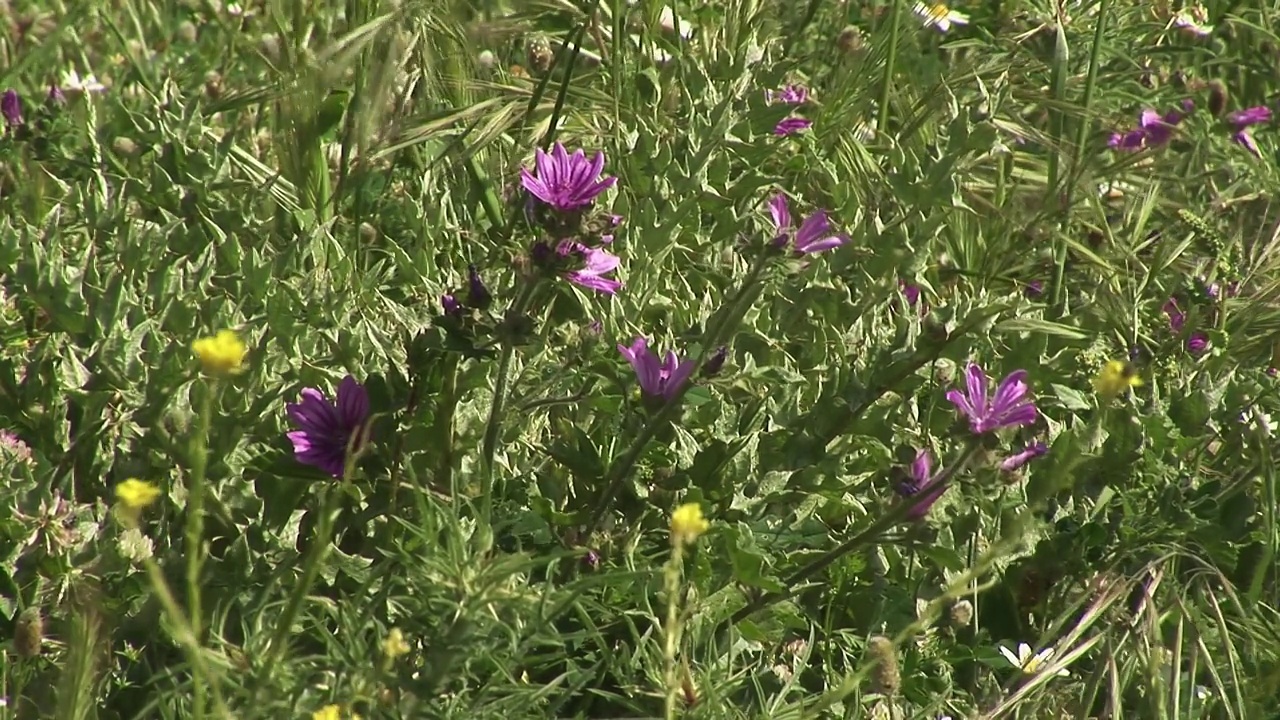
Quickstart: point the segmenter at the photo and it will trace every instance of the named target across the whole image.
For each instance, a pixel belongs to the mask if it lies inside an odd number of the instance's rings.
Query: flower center
[[[948,6],[944,3],[937,3],[927,8],[927,13],[930,19],[937,21],[941,21],[947,18],[951,12]]]

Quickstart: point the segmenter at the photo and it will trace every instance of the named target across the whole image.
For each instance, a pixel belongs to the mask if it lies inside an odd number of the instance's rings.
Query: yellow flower
[[[211,375],[234,375],[242,371],[247,348],[233,330],[221,330],[215,336],[200,338],[193,343],[192,348],[198,357],[205,372]]]
[[[1110,400],[1131,388],[1141,386],[1143,382],[1136,369],[1131,363],[1119,360],[1111,360],[1103,368],[1094,380],[1095,391],[1105,400]]]
[[[134,478],[130,478],[119,484],[116,488],[116,496],[126,509],[133,511],[137,511],[150,505],[158,498],[160,491],[154,484]]]
[[[395,659],[409,653],[411,649],[405,640],[403,633],[399,628],[392,628],[382,643],[382,649],[384,654],[391,659]]]
[[[342,717],[340,705],[332,704],[326,706],[312,714],[312,720],[341,720]],[[351,720],[361,720],[360,716],[354,713],[350,713]]]
[[[673,544],[688,544],[693,542],[709,528],[709,523],[704,517],[700,507],[697,503],[689,503],[680,506],[673,512],[671,522],[671,535]]]

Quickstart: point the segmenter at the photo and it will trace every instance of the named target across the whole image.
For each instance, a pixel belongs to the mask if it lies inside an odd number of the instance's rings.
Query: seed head
[[[901,687],[901,675],[895,648],[891,640],[883,636],[874,636],[869,640],[867,651],[869,656],[876,661],[876,665],[871,674],[872,692],[887,696],[893,696]]]

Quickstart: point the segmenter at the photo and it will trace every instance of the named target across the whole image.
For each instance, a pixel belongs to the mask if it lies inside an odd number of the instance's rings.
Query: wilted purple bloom
[[[442,308],[445,315],[452,317],[461,316],[463,308],[457,299],[451,294],[444,294],[441,299]]]
[[[797,105],[805,103],[808,97],[808,91],[805,87],[789,84],[777,91],[765,89],[765,96],[767,104],[773,104],[778,103],[782,104]]]
[[[1024,296],[1029,299],[1037,299],[1043,296],[1044,288],[1044,282],[1040,280],[1033,280],[1028,283],[1024,289]]]
[[[470,264],[468,270],[468,283],[467,306],[481,310],[487,309],[491,303],[492,297],[480,276],[476,265]]]
[[[989,393],[989,379],[976,363],[969,363],[966,374],[966,387],[964,391],[954,389],[947,392],[946,397],[969,421],[971,431],[978,435],[1003,428],[1021,426],[1036,422],[1037,412],[1026,381],[1027,371],[1018,370],[1011,373],[1000,382],[993,397]]]
[[[296,458],[299,462],[316,467],[336,478],[344,476],[348,447],[353,437],[362,431],[370,413],[368,396],[364,387],[349,374],[338,385],[336,403],[329,400],[316,388],[303,388],[300,402],[287,404],[287,415],[299,429],[286,434],[293,444]],[[355,451],[366,438],[357,438]]]
[[[583,558],[583,564],[590,570],[594,570],[598,569],[601,562],[600,555],[594,550],[589,550]]]
[[[57,84],[50,85],[46,100],[46,105],[53,107],[60,107],[66,104],[66,98],[61,88]]]
[[[580,253],[584,264],[582,268],[564,273],[565,279],[581,287],[610,295],[614,294],[621,288],[622,282],[604,276],[614,271],[620,265],[620,258],[601,249],[595,248],[589,248],[576,244],[575,250]]]
[[[932,506],[945,492],[947,484],[937,482],[932,470],[932,458],[927,450],[920,450],[910,467],[911,478],[898,484],[896,489],[899,494],[911,499],[912,505],[905,516],[909,520],[918,520],[924,517]]]
[[[664,359],[660,359],[656,353],[648,348],[646,338],[636,337],[630,347],[620,344],[616,348],[629,361],[635,371],[643,394],[648,397],[669,400],[679,394],[695,368],[695,361],[691,359],[680,360],[673,351],[668,351]]]
[[[704,377],[712,377],[718,374],[722,370],[727,358],[727,346],[719,346],[704,363],[701,373]]]
[[[562,144],[556,143],[549,154],[540,149],[535,152],[535,174],[525,168],[521,168],[521,183],[528,192],[556,210],[567,211],[579,209],[590,205],[598,195],[616,183],[616,176],[600,177],[605,163],[605,154],[599,151],[592,160],[587,160],[584,151],[580,149],[570,156]]]
[[[1048,446],[1040,442],[1034,442],[1022,451],[1007,458],[1000,465],[1001,470],[1007,472],[1013,472],[1021,468],[1029,462],[1034,459],[1044,455],[1048,452]]]
[[[778,193],[768,203],[771,215],[778,233],[774,241],[775,245],[781,247],[790,241],[796,252],[810,254],[834,248],[849,241],[849,236],[842,234],[831,234],[831,228],[825,210],[817,210],[800,224],[799,229],[793,232],[793,223],[785,195]]]
[[[1186,342],[1186,349],[1193,355],[1201,355],[1208,349],[1209,343],[1208,337],[1201,333],[1195,333],[1188,338]]]
[[[19,126],[23,124],[22,108],[21,98],[16,91],[9,89],[4,92],[0,99],[0,115],[2,115],[6,125],[11,128]]]
[[[775,136],[785,136],[801,132],[812,126],[812,121],[802,117],[793,116],[784,119],[777,123],[774,129]]]
[[[1166,144],[1171,138],[1175,127],[1185,116],[1184,111],[1172,110],[1162,115],[1151,108],[1141,111],[1137,128],[1125,133],[1113,133],[1108,143],[1111,148],[1123,151],[1133,151],[1145,148],[1157,147]],[[1183,110],[1189,113],[1194,106],[1188,101],[1183,102]]]

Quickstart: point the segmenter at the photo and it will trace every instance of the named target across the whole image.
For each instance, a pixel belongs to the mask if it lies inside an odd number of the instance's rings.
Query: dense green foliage
[[[1210,0],[1206,7],[1130,0],[977,0],[934,14],[905,0],[832,1],[412,0],[282,1],[9,0],[0,157],[0,592],[0,720],[36,718],[944,718],[1268,718],[1280,713],[1280,554],[1274,421],[1280,411],[1279,147],[1272,132],[1280,1]],[[558,146],[604,158],[601,184],[566,211],[528,188],[551,178],[534,153]],[[1030,422],[957,411],[973,363],[1035,401]],[[663,368],[632,354],[636,337],[688,364]],[[785,197],[792,227],[775,225],[778,196]]]

